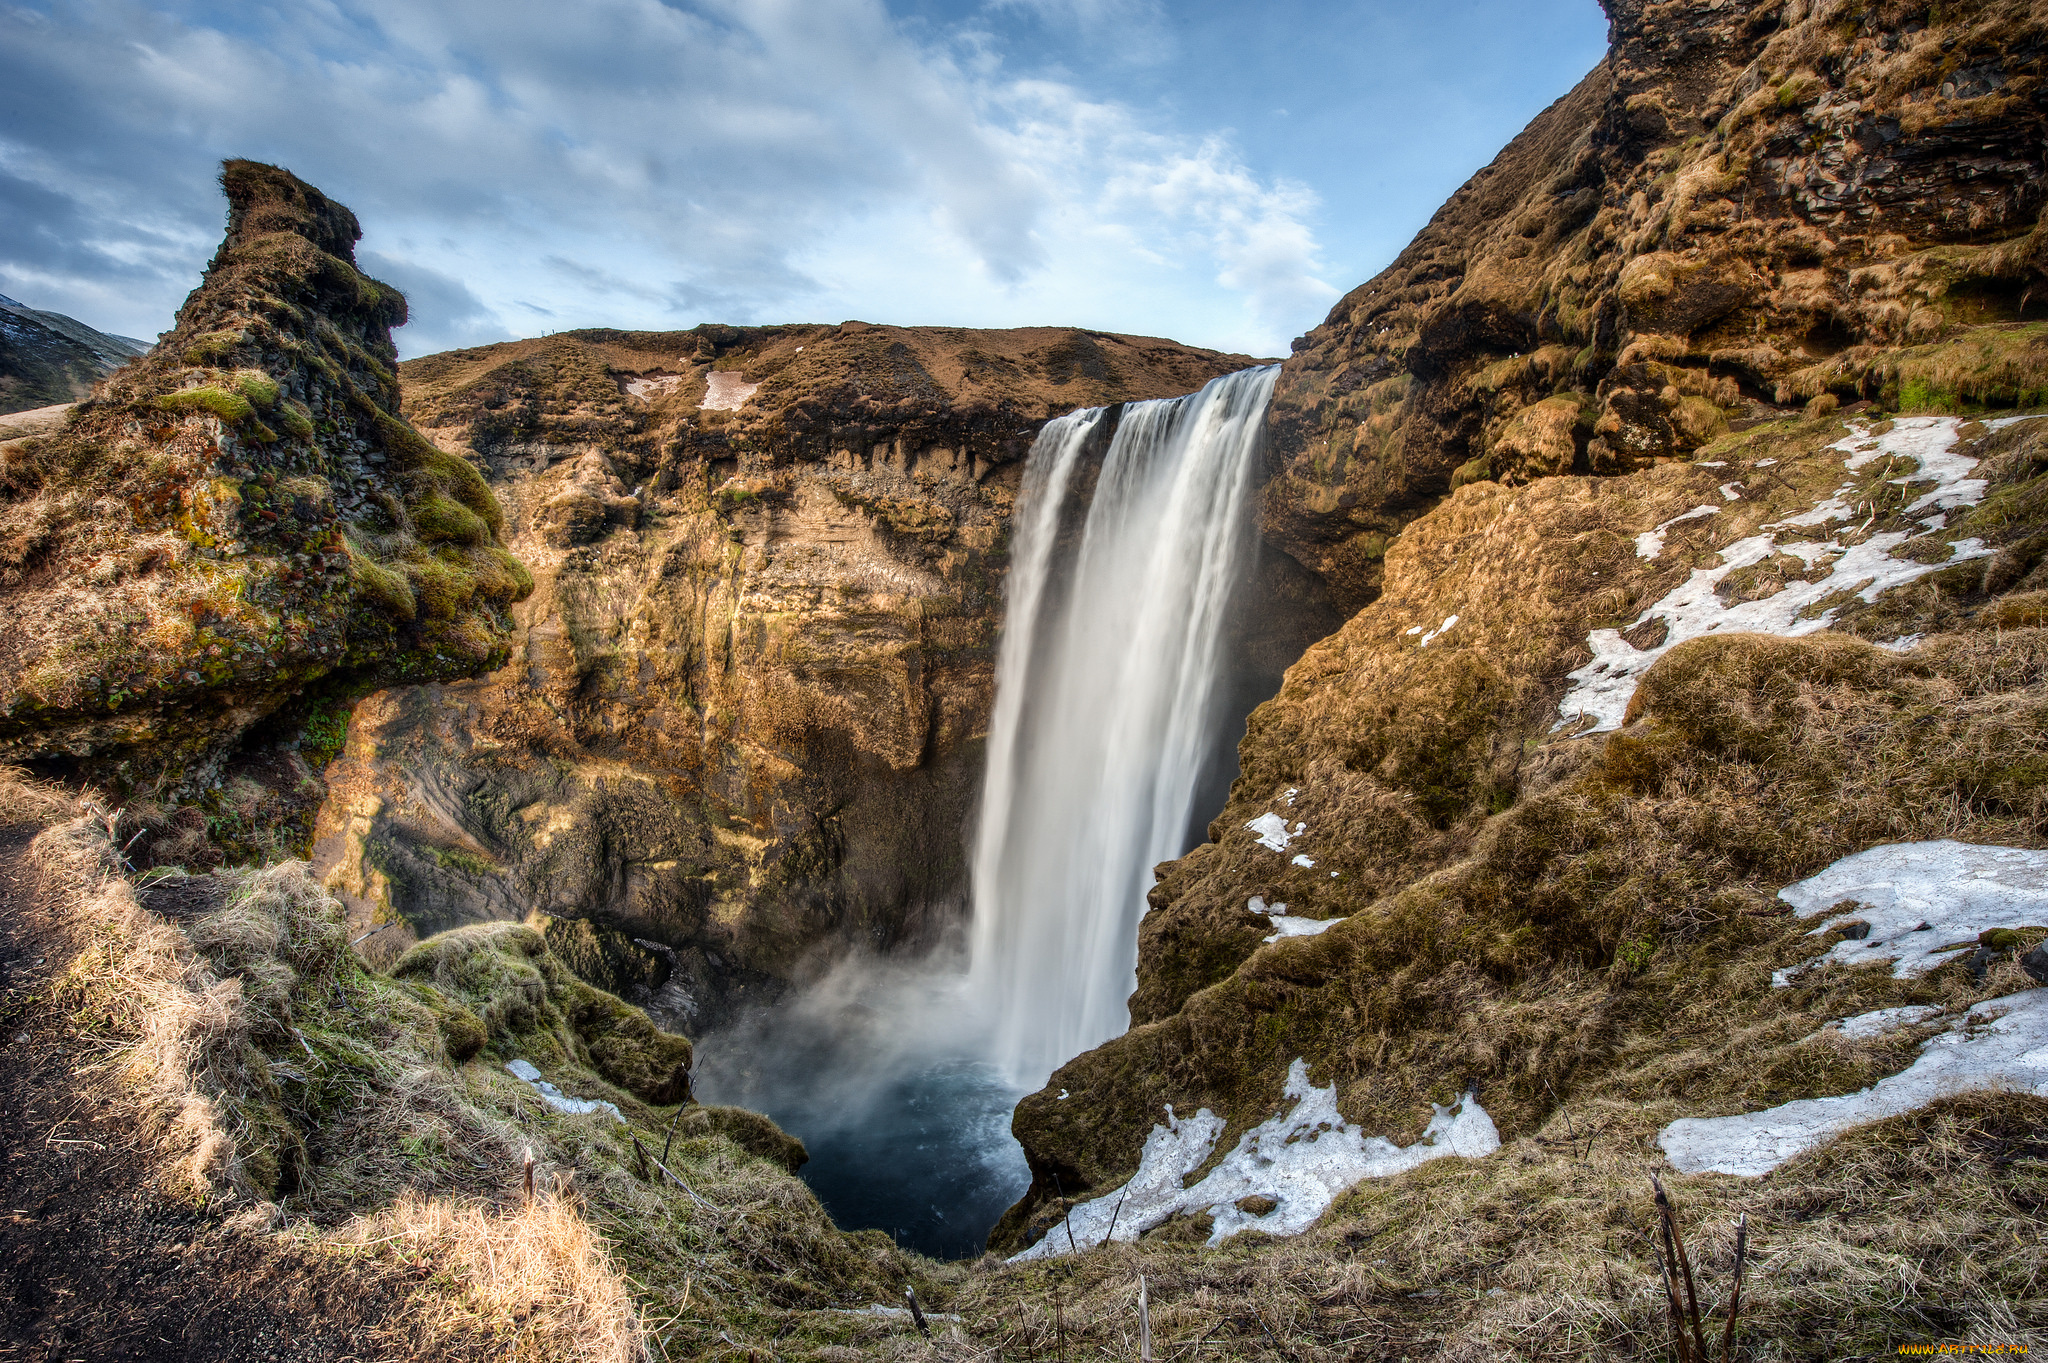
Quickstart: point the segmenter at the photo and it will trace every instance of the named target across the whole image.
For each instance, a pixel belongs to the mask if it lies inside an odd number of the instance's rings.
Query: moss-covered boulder
[[[486,1050],[503,1059],[525,1058],[546,1072],[568,1064],[588,1068],[651,1105],[685,1102],[690,1093],[691,1042],[655,1028],[644,1012],[582,981],[549,950],[543,933],[523,923],[497,922],[457,929],[434,936],[408,950],[391,969],[394,979],[428,985],[462,1008],[454,1027],[467,1040],[476,1030],[482,1034],[470,1053]],[[449,1021],[442,1019],[443,1034],[450,1035]]]

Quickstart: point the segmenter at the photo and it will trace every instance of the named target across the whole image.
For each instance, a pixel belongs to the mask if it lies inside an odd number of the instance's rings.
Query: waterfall
[[[1060,1063],[1125,1030],[1135,975],[1137,927],[1155,864],[1184,853],[1198,779],[1216,747],[1228,597],[1251,563],[1250,486],[1277,365],[1224,376],[1191,396],[1126,405],[1090,488],[1087,475],[1114,417],[1109,409],[1083,410],[1047,423],[1029,455],[1015,520],[1005,631],[1000,647],[979,825],[974,846],[970,995],[993,1021],[990,1058],[1025,1086],[1037,1086]]]

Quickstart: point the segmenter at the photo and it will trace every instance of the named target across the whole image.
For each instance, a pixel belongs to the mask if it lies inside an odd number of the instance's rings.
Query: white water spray
[[[1135,974],[1137,928],[1155,863],[1183,854],[1195,793],[1221,717],[1224,624],[1231,591],[1249,566],[1251,475],[1278,366],[1223,376],[1189,397],[1128,405],[1110,443],[1076,544],[1065,552],[1060,531],[1076,519],[1088,449],[1100,447],[1107,409],[1081,411],[1047,424],[1032,449],[1020,498],[973,870],[974,910],[969,994],[993,1019],[990,1058],[1026,1087],[1038,1085],[1058,1064],[1124,1031]]]

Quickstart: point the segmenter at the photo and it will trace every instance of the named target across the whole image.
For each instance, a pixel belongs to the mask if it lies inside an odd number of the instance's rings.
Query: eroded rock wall
[[[1840,402],[1925,397],[2000,404],[2041,400],[2041,326],[2048,313],[2038,221],[2044,197],[2043,19],[2028,4],[1770,3],[1611,3],[1611,54],[1454,195],[1390,267],[1345,297],[1287,360],[1273,406],[1276,469],[1264,499],[1265,530],[1357,607],[1378,592],[1386,546],[1404,524],[1464,481],[1495,479],[1511,486],[1554,474],[1616,474],[1689,453],[1722,432],[1827,395]],[[1968,355],[1942,345],[1966,334],[1980,342]]]
[[[694,1031],[847,949],[928,945],[959,916],[999,622],[1009,517],[1029,444],[1046,419],[1077,407],[1180,394],[1254,362],[1148,339],[1049,329],[996,332],[847,325],[702,329],[676,334],[593,332],[426,358],[404,366],[409,415],[447,448],[479,457],[507,511],[510,543],[536,573],[505,670],[470,683],[386,691],[358,707],[333,784],[318,859],[365,924],[404,920],[369,946],[390,952],[410,936],[482,919],[554,914],[550,940],[581,969]],[[1312,580],[1284,556],[1268,555],[1257,649],[1267,679],[1331,624]]]

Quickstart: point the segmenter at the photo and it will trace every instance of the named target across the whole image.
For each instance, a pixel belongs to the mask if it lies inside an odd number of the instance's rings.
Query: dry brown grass
[[[952,1299],[972,1341],[1007,1359],[1047,1359],[1065,1357],[1136,1358],[1136,1275],[1148,1281],[1159,1359],[1530,1358],[1667,1358],[1670,1338],[1663,1288],[1650,1248],[1656,1218],[1647,1174],[1660,1164],[1649,1144],[1664,1116],[1637,1103],[1578,1103],[1481,1164],[1447,1160],[1350,1190],[1311,1233],[1284,1241],[1249,1232],[1210,1250],[1169,1226],[1138,1242],[1012,1268],[978,1264]],[[1758,1180],[1709,1175],[1667,1179],[1698,1280],[1701,1312],[1719,1331],[1731,1278],[1734,1218],[1749,1215],[1750,1249],[1735,1356],[1744,1360],[1889,1355],[1902,1343],[1954,1337],[1987,1344],[2040,1344],[2044,1335],[2042,1207],[2048,1204],[2047,1100],[2019,1095],[1976,1095],[1863,1128]]]
[[[321,1240],[345,1252],[435,1268],[449,1280],[449,1292],[422,1294],[413,1323],[430,1339],[493,1336],[505,1359],[563,1363],[636,1363],[647,1355],[635,1304],[624,1280],[572,1199],[545,1194],[514,1210],[407,1195],[383,1210]]]

